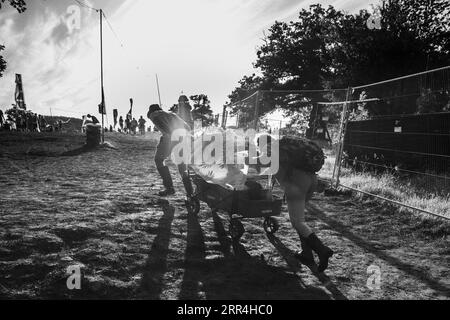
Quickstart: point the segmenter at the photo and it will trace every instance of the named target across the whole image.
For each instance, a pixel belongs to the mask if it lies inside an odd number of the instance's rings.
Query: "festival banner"
[[[15,77],[16,88],[15,91],[15,100],[17,107],[22,109],[26,110],[26,106],[24,96],[22,81],[22,77],[21,74],[16,74]]]

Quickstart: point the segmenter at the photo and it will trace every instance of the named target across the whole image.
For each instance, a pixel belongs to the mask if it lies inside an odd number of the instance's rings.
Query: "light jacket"
[[[188,124],[176,114],[172,112],[168,112],[161,110],[160,111],[156,111],[150,114],[148,114],[148,118],[153,122],[155,126],[162,134],[167,136],[171,136],[174,131],[178,129],[185,129],[190,132],[190,128]]]

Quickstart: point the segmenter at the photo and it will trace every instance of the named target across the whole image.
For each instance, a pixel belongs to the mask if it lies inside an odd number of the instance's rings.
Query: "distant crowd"
[[[142,116],[137,120],[128,116],[124,120],[122,116],[121,115],[118,122],[119,126],[118,131],[127,134],[136,135],[139,130],[139,135],[144,135],[146,131],[146,121]]]
[[[42,115],[26,110],[14,106],[13,108],[9,109],[4,112],[0,109],[0,130],[10,131],[31,132],[45,132],[62,131],[63,125],[68,123],[71,120],[66,121],[58,120],[52,123],[49,123],[46,118]]]
[[[0,110],[0,131],[36,132],[62,132],[65,124],[69,124],[70,120],[64,121],[60,119],[54,120],[54,117],[47,117],[29,110],[26,110],[13,105],[13,107],[5,111]],[[132,135],[145,135],[146,131],[152,131],[152,126],[146,127],[147,122],[142,115],[137,119],[133,117],[130,112],[126,115],[114,119],[114,124],[104,128],[105,132],[117,132]],[[86,133],[86,125],[91,124],[102,126],[97,117],[89,114],[82,117],[82,132]],[[153,130],[155,131],[159,131],[154,125]]]
[[[26,110],[16,107],[4,111],[0,110],[0,131],[36,132],[59,132],[64,129],[64,125],[69,123],[70,119],[66,121],[60,119],[55,121],[50,121],[44,116],[33,112],[29,110]],[[117,132],[133,135],[145,135],[146,129],[146,121],[142,116],[137,120],[128,115],[124,118],[121,116],[118,121],[116,130],[113,126],[105,127],[105,131],[108,132],[119,131]],[[100,121],[94,116],[89,114],[83,117],[82,131],[85,132],[86,125],[91,123],[92,124],[100,125]]]
[[[133,118],[128,114],[125,118],[125,121],[121,115],[118,121],[118,125],[117,132],[133,135],[141,134],[139,135],[145,135],[146,129],[146,121],[142,116],[137,120]],[[89,114],[85,116],[84,115],[83,120],[82,131],[84,132],[87,124],[91,124],[100,125],[100,122],[97,117],[96,117]],[[105,127],[105,132],[113,132],[115,128],[110,124],[109,128]]]

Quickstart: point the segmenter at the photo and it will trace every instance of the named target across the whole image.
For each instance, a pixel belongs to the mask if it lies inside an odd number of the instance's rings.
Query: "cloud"
[[[86,81],[85,77],[97,78],[97,73],[86,71],[80,76],[80,63],[92,56],[92,48],[94,40],[91,36],[91,25],[95,21],[87,19],[91,16],[85,13],[80,30],[71,30],[68,25],[68,5],[62,6],[60,0],[52,6],[49,0],[47,6],[37,5],[42,0],[37,0],[24,14],[20,15],[9,10],[1,13],[6,19],[1,19],[0,30],[2,37],[0,42],[6,45],[5,55],[8,65],[7,73],[0,81],[0,106],[5,107],[12,103],[15,86],[14,81],[14,73],[21,73],[23,77],[25,94],[27,105],[36,112],[48,114],[51,107],[65,106],[65,112],[80,116],[82,112],[75,109],[76,103],[84,101],[86,97],[81,97],[81,83]],[[71,95],[65,94],[72,91]]]
[[[50,40],[53,41],[54,44],[59,45],[60,45],[66,41],[70,36],[71,31],[70,30],[66,22],[62,19],[59,24],[56,25],[53,29],[50,36]]]

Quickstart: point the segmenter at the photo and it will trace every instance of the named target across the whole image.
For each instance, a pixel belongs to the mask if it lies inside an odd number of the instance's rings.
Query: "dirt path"
[[[267,238],[262,227],[262,219],[244,220],[246,232],[239,243],[233,243],[227,233],[228,221],[225,214],[213,215],[204,204],[198,216],[188,215],[185,208],[181,182],[176,178],[177,195],[164,201],[152,194],[162,186],[152,160],[156,142],[146,139],[112,135],[107,137],[119,150],[107,149],[65,157],[47,157],[80,146],[83,137],[70,135],[42,139],[34,137],[29,139],[13,137],[0,134],[0,298],[56,298],[231,299],[448,299],[450,294],[448,226],[424,221],[394,212],[390,208],[363,202],[344,195],[327,196],[320,194],[315,196],[308,209],[308,222],[336,252],[326,276],[316,276],[308,268],[300,266],[291,254],[299,248],[298,237],[290,226],[286,209],[278,219],[281,227],[274,237]],[[80,265],[83,276],[81,290],[69,291],[66,286],[66,267]],[[369,265],[380,269],[380,288],[372,290],[367,287]],[[177,171],[172,167],[173,177]]]

